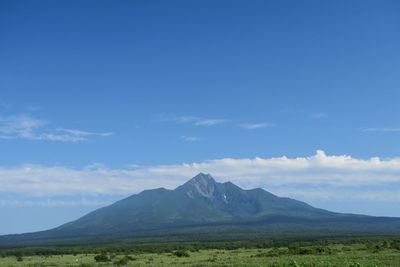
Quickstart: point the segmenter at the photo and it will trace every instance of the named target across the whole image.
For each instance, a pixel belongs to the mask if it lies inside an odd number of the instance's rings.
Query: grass
[[[194,251],[187,251],[164,253],[144,253],[127,255],[110,253],[106,254],[110,261],[106,262],[95,262],[95,254],[61,255],[39,256],[24,256],[22,257],[8,256],[0,258],[0,266],[4,267],[19,266],[34,267],[63,266],[98,267],[105,266],[184,266],[200,267],[213,266],[242,266],[250,267],[254,266],[276,267],[285,266],[289,267],[322,266],[327,267],[340,266],[351,267],[400,266],[400,251],[392,248],[381,248],[377,249],[370,246],[359,244],[351,245],[331,245],[322,249],[317,247],[290,248],[286,247],[279,248],[249,249],[242,248],[233,250],[219,249],[213,249]]]

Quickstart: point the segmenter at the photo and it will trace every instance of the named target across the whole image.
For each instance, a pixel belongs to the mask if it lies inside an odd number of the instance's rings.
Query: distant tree
[[[98,254],[100,255],[96,255],[94,258],[96,262],[109,262],[110,260],[110,258],[105,254]]]

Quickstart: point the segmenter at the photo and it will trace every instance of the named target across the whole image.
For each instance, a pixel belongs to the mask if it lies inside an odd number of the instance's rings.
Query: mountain
[[[82,217],[77,220],[47,231],[17,235],[0,236],[0,244],[32,242],[37,242],[107,238],[128,238],[165,235],[176,235],[200,233],[233,234],[233,231],[245,233],[252,232],[266,234],[293,232],[299,234],[299,231],[332,233],[337,232],[400,232],[400,218],[374,217],[370,216],[336,213],[321,209],[315,208],[303,202],[288,198],[278,197],[260,188],[248,190],[242,189],[231,182],[219,183],[214,180],[211,175],[200,173],[189,181],[173,190],[169,190],[162,188],[144,191],[119,201],[111,205],[94,211]]]

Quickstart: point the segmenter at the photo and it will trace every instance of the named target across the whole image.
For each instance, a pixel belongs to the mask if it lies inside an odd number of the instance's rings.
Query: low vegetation
[[[330,240],[320,240],[297,242],[256,241],[238,242],[212,242],[190,243],[129,244],[122,245],[74,247],[55,247],[8,248],[0,250],[0,266],[17,266],[36,267],[59,266],[94,267],[129,266],[190,266],[194,267],[229,266],[236,266],[293,267],[340,267],[369,267],[400,266],[400,239],[377,237],[367,238],[346,238]]]

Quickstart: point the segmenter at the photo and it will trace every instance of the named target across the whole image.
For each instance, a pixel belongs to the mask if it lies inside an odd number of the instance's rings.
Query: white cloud
[[[256,129],[264,128],[267,127],[273,127],[274,125],[275,124],[265,123],[243,123],[245,124],[241,124],[240,127],[251,130]]]
[[[28,115],[13,115],[15,116],[0,117],[0,139],[16,139],[39,140],[61,141],[64,142],[73,142],[88,141],[87,136],[91,135],[102,136],[109,136],[114,134],[112,133],[97,133],[84,131],[73,129],[67,129],[59,128],[54,130],[48,127],[50,122],[32,117]],[[58,132],[62,132],[61,134]]]
[[[226,158],[206,161],[198,163],[154,166],[134,166],[136,168],[110,169],[100,164],[92,165],[82,169],[73,169],[65,167],[47,167],[35,165],[28,165],[12,168],[0,168],[0,195],[8,195],[12,194],[27,197],[53,197],[78,195],[85,196],[128,195],[147,189],[162,187],[173,189],[195,175],[200,172],[211,173],[219,182],[231,181],[238,185],[248,189],[258,187],[264,188],[283,196],[312,196],[316,198],[334,197],[339,198],[375,199],[379,201],[390,199],[400,200],[397,196],[400,192],[400,158],[396,158],[384,160],[376,157],[368,159],[359,159],[348,156],[329,156],[319,150],[315,155],[307,157],[289,158],[285,157],[269,158],[238,159]]]

